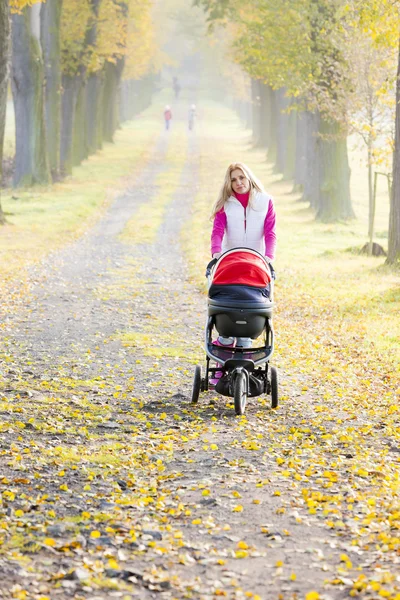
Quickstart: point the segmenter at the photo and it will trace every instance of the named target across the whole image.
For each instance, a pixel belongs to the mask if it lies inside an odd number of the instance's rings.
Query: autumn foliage
[[[14,185],[28,185],[48,182],[49,174],[40,169],[38,161],[51,163],[51,173],[54,178],[70,173],[74,165],[102,146],[103,140],[111,141],[119,122],[140,111],[148,104],[152,88],[148,81],[124,104],[132,109],[119,112],[119,98],[127,81],[131,88],[131,82],[143,78],[151,79],[156,67],[157,51],[151,18],[152,0],[55,0],[51,4],[32,0],[11,0],[10,7],[16,33],[20,27],[29,42],[19,57],[17,49],[22,46],[14,44],[12,67],[20,80],[13,87],[14,105],[17,101],[21,113],[29,114],[29,121],[32,125],[32,133],[27,133],[20,117],[16,125],[16,159],[14,177]],[[52,149],[52,161],[47,161],[35,151],[29,156],[23,156],[23,149],[33,148],[36,144],[40,144],[42,156]],[[38,69],[29,68],[29,55],[38,44],[42,46],[37,59],[31,59]],[[22,140],[27,136],[33,136],[36,141],[26,146]],[[34,112],[33,106],[43,106],[46,97],[45,111]],[[30,98],[24,92],[24,88],[29,89]],[[35,83],[28,81],[30,77],[36,79]]]

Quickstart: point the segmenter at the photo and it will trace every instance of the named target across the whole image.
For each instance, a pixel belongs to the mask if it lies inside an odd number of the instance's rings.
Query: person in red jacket
[[[172,119],[172,113],[171,109],[169,105],[166,105],[165,108],[164,112],[165,126],[166,130],[169,130],[170,126],[170,123]]]

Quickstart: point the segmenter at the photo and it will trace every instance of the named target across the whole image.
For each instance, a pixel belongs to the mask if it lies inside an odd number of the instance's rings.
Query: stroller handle
[[[210,278],[212,269],[218,261],[218,259],[217,258],[213,258],[207,265],[205,275],[206,278]],[[271,262],[268,261],[268,265],[270,269],[272,279],[275,280],[276,278],[276,272]]]
[[[217,258],[213,258],[208,264],[206,268],[206,272],[205,274],[206,278],[208,278],[210,277],[212,268],[214,267],[218,260]]]
[[[268,264],[271,272],[271,276],[274,281],[276,278],[276,272],[272,264],[271,263],[270,261]]]

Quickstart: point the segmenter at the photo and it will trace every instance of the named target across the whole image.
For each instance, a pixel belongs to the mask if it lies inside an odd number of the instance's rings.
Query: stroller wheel
[[[273,408],[277,408],[278,404],[278,373],[276,367],[271,366],[270,368],[271,386],[271,407]]]
[[[234,383],[234,403],[235,411],[236,415],[244,415],[247,399],[246,380],[245,373],[241,372],[237,374]]]
[[[198,402],[201,386],[201,369],[200,365],[196,365],[195,368],[194,378],[193,383],[191,401],[192,403],[196,403]]]

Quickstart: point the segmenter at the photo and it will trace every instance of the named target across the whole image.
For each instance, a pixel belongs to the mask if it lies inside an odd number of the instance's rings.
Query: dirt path
[[[78,242],[55,255],[32,274],[26,307],[6,316],[0,359],[5,382],[0,398],[1,468],[0,598],[95,598],[301,598],[315,589],[325,598],[345,598],[353,583],[346,580],[346,570],[365,561],[343,526],[343,533],[327,529],[319,514],[309,514],[309,497],[302,492],[299,457],[310,456],[321,432],[307,425],[316,415],[307,398],[298,392],[303,376],[294,384],[281,372],[282,388],[288,398],[277,411],[270,411],[268,399],[250,401],[245,418],[236,418],[226,399],[205,393],[198,408],[189,404],[193,364],[204,359],[202,350],[205,313],[205,298],[190,285],[180,241],[193,188],[197,181],[198,145],[195,135],[188,140],[187,153],[173,202],[168,206],[153,244],[128,244],[118,237],[137,210],[159,192],[158,176],[162,173],[170,139],[162,134],[152,160],[131,189],[116,201],[99,224]],[[330,452],[328,440],[318,442],[327,445],[326,460],[314,477],[322,477],[338,457]],[[327,490],[327,508],[334,512],[340,493],[334,486]],[[287,472],[277,469],[286,460]]]

